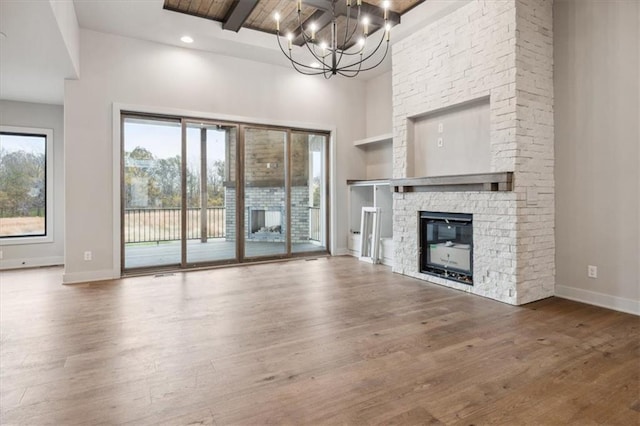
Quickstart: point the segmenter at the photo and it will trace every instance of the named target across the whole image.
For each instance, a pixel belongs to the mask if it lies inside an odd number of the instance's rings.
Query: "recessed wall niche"
[[[491,172],[490,117],[489,96],[435,110],[408,118],[408,138],[407,177],[424,177],[482,173]]]

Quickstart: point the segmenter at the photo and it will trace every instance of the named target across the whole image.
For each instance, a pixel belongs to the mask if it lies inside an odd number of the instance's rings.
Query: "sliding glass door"
[[[291,214],[292,220],[291,235],[292,241],[291,248],[293,253],[327,251],[327,203],[326,168],[326,154],[327,136],[323,134],[317,134],[296,131],[291,133]]]
[[[159,118],[125,117],[122,123],[122,167],[123,171],[122,192],[122,238],[123,269],[130,269],[173,266],[181,265],[182,216],[181,211],[182,191],[181,187],[182,141],[180,120]]]
[[[186,226],[185,263],[189,265],[233,260],[237,259],[235,237],[236,228],[235,207],[235,186],[231,179],[231,170],[235,168],[235,164],[231,164],[235,156],[237,128],[233,126],[202,122],[186,122],[185,190]]]
[[[138,270],[180,268],[282,258],[328,251],[327,134],[237,123],[221,123],[183,118],[166,118],[123,114],[122,122],[122,271],[127,272]]]

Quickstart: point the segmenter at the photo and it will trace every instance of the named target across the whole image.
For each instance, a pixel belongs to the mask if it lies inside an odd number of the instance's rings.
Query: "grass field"
[[[6,218],[0,218],[0,236],[11,236],[34,235],[44,234],[45,228],[45,221],[44,217],[10,217]]]

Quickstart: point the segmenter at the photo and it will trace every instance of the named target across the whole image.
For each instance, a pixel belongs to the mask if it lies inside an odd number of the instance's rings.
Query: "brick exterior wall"
[[[553,295],[554,284],[553,93],[552,66],[552,2],[545,0],[477,0],[459,9],[393,46],[393,99],[394,123],[393,174],[395,178],[412,177],[411,119],[432,111],[488,96],[490,105],[491,172],[514,171],[514,192],[430,192],[394,194],[394,271],[512,304],[521,304]],[[470,286],[419,273],[417,219],[420,210],[473,214],[474,234],[474,285]]]
[[[250,187],[245,189],[245,209],[244,213],[245,233],[245,240],[248,236],[249,213],[250,209],[271,210],[281,211],[285,213],[283,209],[285,197],[284,188],[280,187]],[[292,243],[309,242],[309,188],[305,186],[291,187],[291,201],[292,205],[291,218],[291,237]],[[236,237],[235,223],[236,205],[236,192],[234,188],[226,188],[225,192],[226,214],[226,240],[233,241]],[[260,239],[260,241],[283,241],[286,230],[286,223],[283,215],[282,233],[280,238]]]
[[[245,209],[244,213],[245,239],[248,235],[249,213],[250,209],[283,211],[282,236],[274,236],[270,239],[261,237],[260,241],[283,241],[286,230],[286,222],[284,217],[285,193],[283,188],[285,173],[285,142],[286,132],[266,129],[248,129],[245,134]],[[291,172],[292,176],[291,201],[291,235],[292,243],[305,242],[309,241],[309,189],[308,185],[309,173],[308,134],[294,133],[292,137],[291,150]],[[236,193],[233,182],[228,182],[225,191],[226,221],[226,238],[233,241],[236,237],[235,223],[236,205]],[[232,157],[235,161],[235,150]],[[235,174],[229,177],[234,180]]]

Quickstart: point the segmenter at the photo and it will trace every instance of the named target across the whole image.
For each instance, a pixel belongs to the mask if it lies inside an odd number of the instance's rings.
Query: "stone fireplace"
[[[555,282],[554,205],[553,91],[552,2],[544,0],[515,0],[502,2],[482,1],[471,2],[394,45],[393,58],[394,139],[393,144],[394,225],[393,230],[395,253],[393,271],[512,304],[521,304],[552,296]],[[420,211],[471,215],[473,223],[470,266],[473,285],[426,269],[420,256]],[[464,177],[485,172],[489,177],[507,175],[513,177],[509,183],[485,181],[473,185]],[[432,183],[436,176],[449,183]],[[451,250],[444,249],[439,254],[452,256]],[[450,240],[449,248],[457,242]],[[447,249],[447,240],[441,242]]]

